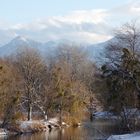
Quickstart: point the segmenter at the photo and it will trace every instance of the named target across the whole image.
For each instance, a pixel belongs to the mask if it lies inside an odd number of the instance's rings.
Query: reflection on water
[[[117,124],[113,121],[95,120],[97,121],[90,122],[86,122],[83,126],[76,128],[71,128],[73,127],[66,128],[62,130],[61,131],[57,129],[50,132],[51,133],[46,133],[46,132],[30,135],[29,134],[27,135],[15,136],[6,138],[1,138],[0,140],[91,140],[102,139],[106,138],[111,135],[113,134],[117,134],[118,130]]]

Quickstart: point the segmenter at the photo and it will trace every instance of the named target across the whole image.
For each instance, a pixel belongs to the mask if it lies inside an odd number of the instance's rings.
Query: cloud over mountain
[[[86,43],[96,43],[104,41],[109,39],[113,36],[112,34],[112,30],[114,27],[131,20],[136,19],[140,17],[140,3],[138,0],[134,0],[127,3],[118,7],[114,7],[113,9],[104,9],[84,10],[74,11],[69,13],[69,14],[62,16],[57,16],[35,20],[29,23],[21,23],[13,25],[9,25],[4,26],[4,23],[0,23],[0,42],[5,43],[8,39],[10,40],[16,36],[21,35],[26,36],[34,40],[40,41],[42,42],[46,42],[50,40],[55,40],[66,39],[77,42]]]

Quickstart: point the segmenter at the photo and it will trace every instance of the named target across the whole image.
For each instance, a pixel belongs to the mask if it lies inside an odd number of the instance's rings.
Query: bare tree
[[[23,89],[23,93],[22,100],[23,100],[22,105],[23,103],[26,107],[27,105],[28,119],[29,120],[31,120],[32,116],[32,110],[33,106],[35,106],[39,107],[42,111],[44,114],[43,108],[40,103],[41,101],[41,95],[42,91],[44,88],[44,82],[46,77],[45,76],[46,66],[43,60],[37,51],[33,49],[29,49],[25,48],[27,49],[23,50],[17,54],[16,59],[16,65],[18,68],[19,72],[21,75],[23,79],[23,85],[24,85]]]

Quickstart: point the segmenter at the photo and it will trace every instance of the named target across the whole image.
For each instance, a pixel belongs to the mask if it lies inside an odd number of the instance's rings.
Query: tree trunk
[[[28,110],[28,121],[32,120],[32,107],[31,103],[29,103]]]
[[[44,111],[44,120],[47,121],[48,120],[47,111]]]
[[[92,123],[93,119],[93,115],[91,111],[90,113],[90,120]]]
[[[60,113],[59,116],[60,114],[59,118],[60,126],[62,126],[62,109],[60,109]]]

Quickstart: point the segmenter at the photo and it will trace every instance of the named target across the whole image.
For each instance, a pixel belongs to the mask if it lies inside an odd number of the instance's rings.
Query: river
[[[61,131],[58,129],[52,130],[51,132],[47,133],[47,132],[32,134],[27,134],[16,136],[6,137],[0,138],[0,140],[103,140],[110,136],[110,135],[114,134],[118,134],[118,125],[115,121],[111,120],[95,120],[92,122],[85,122],[82,126],[75,128],[71,127],[62,129]]]

